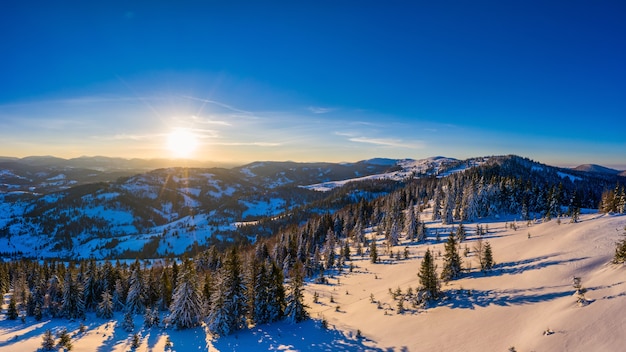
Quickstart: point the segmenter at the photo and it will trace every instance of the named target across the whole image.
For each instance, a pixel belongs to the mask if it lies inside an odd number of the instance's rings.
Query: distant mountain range
[[[285,217],[296,223],[316,214],[331,213],[346,205],[383,196],[415,179],[429,179],[433,181],[470,170],[483,170],[485,181],[491,180],[494,175],[505,173],[519,175],[520,181],[533,173],[533,185],[544,186],[561,182],[581,182],[598,194],[608,187],[614,187],[616,182],[626,183],[616,170],[593,166],[570,169],[549,166],[515,156],[495,156],[460,160],[443,157],[434,157],[420,160],[379,158],[350,163],[257,162],[235,167],[172,167],[149,169],[150,165],[163,165],[164,161],[94,157],[67,160],[53,157],[0,158],[0,254],[21,253],[30,257],[97,258],[179,255],[199,245],[253,241],[256,236],[274,233],[274,229],[263,225],[247,232],[239,226]]]

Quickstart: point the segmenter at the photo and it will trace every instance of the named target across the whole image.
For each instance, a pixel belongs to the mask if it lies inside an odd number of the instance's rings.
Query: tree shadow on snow
[[[48,329],[48,325],[53,325],[51,320],[36,322],[32,322],[22,323],[18,320],[6,320],[2,322],[3,337],[4,340],[0,341],[0,351],[7,347],[7,350],[12,350],[11,346],[16,342],[26,340],[33,338],[41,339],[41,335]],[[5,336],[13,333],[15,333],[14,337],[8,338]],[[9,326],[8,328],[4,328],[4,326]]]
[[[564,285],[560,286],[542,287],[523,290],[505,290],[501,291],[493,290],[452,290],[452,292],[448,292],[446,297],[438,305],[445,306],[455,309],[473,309],[476,307],[487,307],[491,305],[502,306],[510,306],[530,304],[554,300],[563,297],[572,296],[574,292],[570,285]],[[551,290],[548,292],[544,291]]]
[[[394,351],[394,349],[384,349],[373,347],[374,342],[364,337],[357,337],[355,332],[346,333],[330,327],[326,329],[321,328],[319,322],[311,319],[297,324],[291,324],[284,322],[266,325],[257,326],[249,330],[243,330],[233,335],[226,336],[212,341],[213,347],[219,351],[279,351],[286,350],[291,351],[295,350],[300,351],[361,351],[365,350],[382,352],[387,351]]]
[[[560,254],[550,254],[552,255],[541,256],[524,260],[500,263],[496,264],[492,270],[485,272],[476,271],[468,274],[468,277],[477,277],[520,274],[527,271],[543,269],[552,266],[581,261],[582,260],[589,259],[589,257],[584,257],[561,260],[547,260],[557,256]]]

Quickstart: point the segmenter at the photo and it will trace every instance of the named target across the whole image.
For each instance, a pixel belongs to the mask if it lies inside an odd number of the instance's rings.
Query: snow
[[[100,200],[111,200],[116,198],[121,194],[118,192],[109,192],[107,193],[102,193],[97,195],[96,198]]]
[[[241,169],[240,168],[240,172],[245,175],[252,178],[257,176],[253,173],[250,167],[246,167]]]
[[[581,216],[582,222],[576,224],[549,222],[530,226],[520,225],[517,231],[505,228],[506,222],[492,222],[488,224],[490,233],[485,237],[491,243],[497,265],[493,272],[486,275],[476,272],[442,287],[446,290],[454,292],[462,288],[464,293],[456,294],[436,307],[402,314],[389,310],[387,315],[369,300],[370,293],[390,307],[396,307],[387,290],[416,288],[418,284],[416,276],[421,258],[428,247],[436,253],[443,250],[442,242],[408,247],[413,259],[394,261],[390,264],[371,264],[367,259],[355,260],[355,272],[331,280],[331,285],[309,284],[308,289],[312,316],[323,315],[330,323],[349,331],[359,330],[379,348],[384,350],[501,351],[513,346],[519,351],[550,350],[586,351],[591,350],[621,350],[626,338],[617,332],[626,329],[626,317],[614,308],[626,305],[626,284],[622,278],[626,268],[608,264],[614,252],[614,245],[626,223],[626,217],[590,215]],[[594,300],[587,307],[577,307],[573,296],[572,279],[574,275],[582,277],[584,286],[588,288],[587,299]],[[321,304],[312,303],[312,292],[318,292]],[[545,337],[542,332],[549,328],[556,333]],[[467,244],[471,248],[475,241],[470,234]],[[478,265],[475,257],[470,260],[474,269]],[[466,229],[472,233],[473,225],[466,224]],[[427,224],[429,230],[441,225]],[[328,303],[331,294],[336,303]],[[443,263],[438,259],[439,273]],[[473,290],[471,296],[466,295],[469,289]],[[340,312],[335,311],[335,306],[340,306]],[[470,258],[463,258],[464,262],[469,262]],[[401,251],[403,245],[394,250]]]
[[[583,180],[582,179],[582,178],[565,173],[559,171],[558,173],[557,171],[558,176],[564,179],[565,178],[569,178],[572,182],[577,181]]]
[[[326,192],[336,188],[341,187],[350,182],[354,182],[370,180],[382,180],[386,179],[390,180],[399,181],[419,176],[421,174],[434,174],[440,177],[446,176],[455,172],[459,172],[467,169],[468,165],[462,165],[456,168],[449,170],[445,173],[439,173],[443,166],[452,163],[459,161],[455,159],[442,157],[433,157],[425,159],[417,160],[410,159],[396,160],[394,163],[401,167],[401,170],[391,172],[360,177],[344,180],[332,181],[304,186],[300,186],[303,188],[322,192]],[[381,159],[385,162],[391,161],[391,159]],[[479,165],[475,163],[470,166]]]
[[[244,219],[250,216],[268,216],[275,215],[283,210],[285,206],[285,201],[280,198],[271,198],[267,200],[246,201],[244,200],[239,200],[239,203],[245,206],[248,209],[243,212],[242,217]]]
[[[46,179],[49,181],[53,181],[64,180],[66,179],[66,175],[64,174],[57,174],[59,175],[52,177]]]
[[[513,346],[519,351],[620,351],[626,342],[626,318],[621,307],[626,306],[626,266],[610,264],[616,242],[624,232],[626,216],[587,213],[580,216],[580,222],[573,224],[565,217],[560,224],[555,220],[528,224],[517,220],[517,231],[507,226],[514,218],[483,220],[480,224],[490,230],[483,238],[491,243],[496,264],[492,272],[486,274],[476,271],[477,261],[473,251],[463,259],[465,268],[469,262],[474,269],[462,278],[442,286],[448,298],[426,309],[410,307],[407,302],[405,314],[398,314],[388,290],[416,288],[418,284],[417,272],[426,248],[432,249],[440,273],[443,264],[437,254],[441,250],[450,226],[428,221],[429,236],[426,243],[414,244],[403,242],[391,250],[401,253],[407,246],[410,256],[408,260],[390,259],[382,245],[378,247],[382,263],[372,264],[367,256],[359,257],[352,253],[353,272],[345,271],[341,274],[328,275],[329,285],[307,283],[305,297],[313,320],[293,325],[286,322],[256,326],[216,340],[208,334],[205,326],[184,330],[169,328],[144,328],[141,315],[135,316],[135,331],[141,334],[141,344],[137,351],[163,351],[168,337],[172,342],[174,351],[205,350],[217,351],[262,350],[300,351],[305,350],[432,351],[504,351]],[[79,322],[56,319],[37,322],[29,316],[24,323],[5,320],[4,313],[0,318],[0,350],[15,351],[35,351],[41,344],[41,337],[47,328],[56,331],[66,326],[71,333],[74,351],[124,351],[130,349],[131,334],[121,329],[122,313],[117,313],[113,320],[102,320],[89,313],[86,321],[87,331],[78,332]],[[572,284],[572,276],[581,276],[589,305],[577,307]],[[475,231],[476,224],[464,224],[469,238],[461,246],[473,247],[476,242]],[[321,329],[319,320],[323,317],[328,323],[328,330]],[[383,309],[370,302],[370,295],[382,303]],[[433,233],[438,228],[443,240],[436,242]],[[314,291],[319,295],[319,303],[312,303]],[[420,218],[431,218],[426,211]],[[553,334],[543,335],[549,329]],[[196,218],[198,224],[205,220]]]

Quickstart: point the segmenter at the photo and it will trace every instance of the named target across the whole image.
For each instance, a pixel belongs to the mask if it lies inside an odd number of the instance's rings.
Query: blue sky
[[[38,1],[6,4],[0,14],[0,43],[3,52],[0,70],[0,156],[54,155],[65,157],[92,155],[153,158],[175,156],[166,141],[173,131],[184,129],[196,140],[197,149],[186,157],[220,161],[284,160],[307,161],[352,161],[374,157],[415,158],[442,155],[460,158],[499,154],[517,154],[548,163],[567,166],[593,162],[626,170],[626,3],[622,1],[365,1],[269,2],[207,1],[119,1],[105,2]]]

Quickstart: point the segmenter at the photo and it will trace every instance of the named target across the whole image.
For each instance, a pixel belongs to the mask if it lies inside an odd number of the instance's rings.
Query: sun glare
[[[198,140],[196,136],[190,131],[186,129],[176,129],[168,134],[167,141],[167,148],[174,157],[179,158],[190,158],[196,149],[198,145]]]

